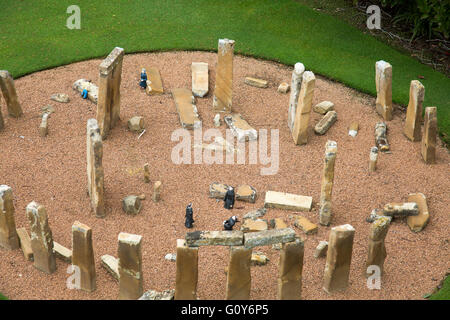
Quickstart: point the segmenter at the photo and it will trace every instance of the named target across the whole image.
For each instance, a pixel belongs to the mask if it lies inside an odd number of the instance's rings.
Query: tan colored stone
[[[376,147],[372,147],[371,150],[369,158],[369,172],[373,172],[376,171],[377,160],[378,156],[378,148]]]
[[[209,89],[208,67],[208,63],[200,62],[192,62],[191,66],[192,78],[192,92],[194,96],[203,97],[208,93]]]
[[[387,139],[387,127],[386,123],[382,122],[378,122],[375,127],[375,142],[377,147],[379,151],[384,152],[389,151],[390,147],[388,142]]]
[[[319,217],[319,223],[326,226],[330,225],[333,216],[332,211],[332,192],[334,180],[334,172],[337,149],[337,143],[334,141],[328,140],[325,146],[325,152],[324,165],[322,177],[321,192],[320,200]]]
[[[305,70],[304,64],[297,62],[294,67],[292,74],[291,85],[291,91],[289,104],[288,115],[288,126],[291,131],[293,130],[299,95],[301,87],[303,74]]]
[[[128,120],[128,128],[130,131],[139,132],[143,132],[141,131],[145,129],[144,121],[144,118],[141,116],[134,116]]]
[[[53,249],[56,259],[57,258],[65,262],[70,263],[72,262],[72,250],[68,249],[55,241],[52,243],[54,244]]]
[[[298,145],[306,144],[308,139],[308,127],[314,92],[315,84],[315,77],[313,73],[309,71],[303,73],[301,89],[299,94],[292,132],[292,136],[295,144]]]
[[[85,88],[88,92],[88,99],[93,102],[97,104],[98,100],[98,90],[99,92],[98,86],[93,83],[89,80],[84,79],[80,79],[76,81],[73,83],[72,88],[76,91],[81,95],[81,94]]]
[[[280,218],[275,218],[274,221],[274,228],[277,229],[283,229],[288,227],[284,220]]]
[[[171,92],[174,99],[176,108],[178,113],[180,122],[183,128],[188,129],[193,129],[201,127],[202,123],[199,117],[197,108],[195,104],[195,99],[190,90],[182,88],[174,88]]]
[[[197,300],[198,267],[198,248],[187,247],[184,239],[177,239],[176,268],[176,277],[175,300]]]
[[[425,195],[421,193],[412,193],[414,194],[409,194],[408,198],[408,202],[413,202],[418,204],[419,214],[415,216],[408,216],[407,223],[410,229],[414,232],[420,232],[427,225],[430,216]]]
[[[48,132],[48,119],[49,115],[48,113],[44,113],[42,117],[41,123],[39,129],[40,136],[43,137],[47,136]]]
[[[261,231],[268,230],[268,225],[266,220],[256,219],[258,220],[249,219],[245,219],[243,224],[242,225],[240,230],[245,233],[246,232],[256,232]]]
[[[306,218],[302,216],[296,216],[295,219],[294,226],[298,227],[299,228],[308,235],[311,234],[317,233],[318,229],[318,226],[310,221]]]
[[[50,274],[56,271],[56,266],[55,255],[53,251],[53,245],[52,233],[48,223],[47,213],[44,207],[33,201],[26,206],[26,213],[30,224],[31,234],[31,246],[33,251],[34,261],[34,267],[48,274]]]
[[[9,186],[5,185],[0,185],[0,247],[11,250],[19,249],[19,238],[16,229],[14,213],[15,213],[12,190]]]
[[[250,126],[246,120],[242,118],[241,114],[234,113],[224,117],[224,121],[228,126],[238,141],[248,141],[257,140],[258,136],[257,132],[254,128]]]
[[[232,112],[232,94],[233,72],[233,65],[234,47],[235,41],[227,39],[219,39],[218,44],[218,59],[216,71],[216,76],[213,103],[213,108],[214,112]]]
[[[248,249],[241,246],[231,246],[230,249],[230,258],[229,262],[227,275],[226,294],[226,300],[249,300],[250,296],[251,284],[251,276],[250,269],[251,263],[252,249]]]
[[[290,87],[288,83],[284,82],[280,84],[277,90],[278,93],[286,94],[290,89]]]
[[[132,195],[131,195],[122,199],[122,208],[124,212],[130,215],[135,215],[139,213],[142,207],[141,200],[138,196]]]
[[[268,81],[261,79],[250,77],[246,77],[244,81],[244,83],[249,85],[252,86],[260,88],[267,88],[268,86]]]
[[[212,198],[220,199],[224,199],[226,193],[229,186],[228,185],[215,182],[209,185],[209,197]]]
[[[283,229],[274,229],[257,232],[244,233],[244,248],[251,248],[259,246],[264,246],[271,245],[277,243],[283,243],[290,242],[295,240],[295,231],[290,228]]]
[[[256,252],[252,252],[251,259],[251,265],[254,266],[262,266],[267,264],[269,260],[267,256],[263,253],[258,251]]]
[[[244,234],[240,231],[195,231],[187,233],[185,238],[186,242],[189,247],[207,246],[211,245],[234,246],[241,246],[244,241]]]
[[[314,106],[313,109],[314,112],[324,115],[328,113],[330,111],[334,110],[334,103],[330,101],[322,101]]]
[[[85,225],[77,221],[76,220],[72,226],[72,264],[80,268],[80,289],[86,291],[91,292],[96,290],[96,275],[94,253],[92,239],[92,229],[86,225]]]
[[[417,203],[413,202],[407,202],[403,203],[390,203],[386,204],[383,208],[383,215],[393,217],[394,217],[417,216],[419,213],[419,209]]]
[[[0,70],[0,88],[3,94],[6,104],[9,116],[17,118],[23,114],[21,106],[18,99],[15,87],[13,78],[9,72],[5,70]]]
[[[289,210],[298,211],[310,211],[312,206],[312,197],[293,194],[281,192],[271,191],[267,191],[265,195],[265,199],[264,206],[266,208],[273,208]]]
[[[357,134],[359,129],[359,125],[358,122],[352,122],[349,127],[349,131],[348,134],[353,137],[356,137]]]
[[[427,164],[431,164],[436,162],[436,149],[437,127],[437,107],[427,107],[425,110],[425,114],[424,131],[422,136],[421,153],[424,160]]]
[[[19,238],[20,246],[23,252],[25,259],[29,261],[34,261],[32,248],[31,247],[31,240],[27,231],[25,228],[19,228],[18,227],[17,232]]]
[[[248,202],[253,203],[255,203],[257,194],[256,189],[249,185],[245,184],[246,185],[241,185],[237,187],[235,191],[236,193],[236,200]]]
[[[150,177],[149,164],[147,163],[145,164],[144,165],[144,181],[147,183],[151,182],[150,181]]]
[[[147,82],[146,93],[149,95],[154,95],[163,94],[164,92],[162,81],[159,70],[157,68],[151,67],[147,69],[146,70],[148,79]]]
[[[104,268],[118,281],[119,280],[118,263],[118,259],[110,255],[102,255],[101,258],[101,263]]]
[[[4,127],[5,126],[3,116],[1,111],[1,107],[0,109],[0,129],[1,131]],[[1,96],[0,98],[0,106],[1,104]]]
[[[138,235],[125,233],[121,232],[118,237],[119,244],[118,251],[118,261],[119,283],[119,300],[135,300],[141,297],[143,293],[142,255],[141,248],[142,236]]]
[[[243,219],[254,219],[254,220],[260,217],[262,217],[266,214],[267,210],[266,208],[261,208],[254,210],[250,211],[245,214],[244,213]]]
[[[321,135],[325,134],[329,129],[337,120],[337,113],[334,111],[329,111],[316,125],[314,128],[315,133]]]
[[[280,255],[279,270],[278,285],[278,299],[283,300],[301,300],[302,284],[302,275],[304,251],[304,242],[300,239],[296,238],[294,242],[283,243]]]
[[[314,255],[315,258],[318,258],[323,257],[327,255],[328,246],[328,242],[326,241],[320,241],[318,245],[315,250]]]
[[[380,270],[380,275],[384,274],[383,273],[384,267],[384,263],[386,256],[386,250],[384,242],[388,231],[391,219],[388,217],[381,217],[372,223],[369,235],[369,240],[368,257],[366,263],[365,275],[368,277],[372,274],[373,271],[369,272],[367,270],[369,266],[378,266]]]
[[[160,201],[160,199],[161,185],[162,185],[161,181],[157,181],[154,183],[153,192],[152,198],[154,202],[156,202]]]
[[[332,228],[329,237],[326,263],[324,273],[324,284],[323,288],[327,293],[331,293],[335,291],[347,289],[348,284],[353,244],[355,230],[351,225],[347,224]]]
[[[423,102],[424,98],[425,88],[418,80],[412,80],[410,85],[409,100],[406,116],[404,131],[405,136],[412,141],[421,141],[421,128],[422,110]]]
[[[62,103],[66,103],[70,102],[70,99],[68,95],[64,93],[55,93],[57,94],[52,94],[50,98],[51,100]]]
[[[376,104],[376,109],[378,113],[382,116],[385,121],[389,121],[392,120],[393,107],[392,102],[392,66],[387,62],[381,60],[376,62],[375,68],[376,70],[376,89],[377,93]]]

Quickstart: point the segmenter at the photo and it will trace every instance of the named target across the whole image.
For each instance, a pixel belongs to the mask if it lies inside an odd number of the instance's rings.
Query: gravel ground
[[[309,142],[306,146],[294,146],[287,124],[288,94],[277,93],[277,86],[284,81],[290,83],[292,68],[274,63],[237,56],[234,64],[233,107],[256,129],[279,129],[280,145],[279,170],[276,175],[261,176],[259,168],[270,166],[250,164],[247,156],[245,165],[177,165],[171,162],[171,150],[178,142],[170,140],[172,132],[181,126],[169,89],[179,87],[191,88],[191,61],[209,62],[210,72],[210,93],[196,102],[204,129],[213,127],[212,97],[214,85],[216,54],[204,52],[172,52],[166,53],[126,55],[124,59],[121,90],[121,121],[104,142],[104,155],[106,218],[98,219],[92,214],[86,191],[85,121],[96,116],[96,106],[71,89],[72,82],[80,78],[98,80],[98,59],[73,64],[28,75],[15,82],[24,113],[20,119],[8,118],[2,101],[6,127],[0,134],[0,183],[13,187],[17,227],[29,227],[25,214],[25,206],[33,200],[43,204],[47,209],[54,240],[71,248],[71,226],[75,219],[92,227],[97,271],[97,291],[90,293],[66,289],[67,264],[58,259],[56,272],[50,276],[36,270],[30,262],[25,261],[21,251],[0,250],[0,292],[13,299],[117,299],[118,283],[100,266],[100,256],[106,254],[117,256],[117,237],[120,231],[143,235],[143,261],[144,289],[166,290],[175,287],[175,263],[165,260],[164,255],[175,251],[177,238],[183,238],[187,230],[184,226],[185,206],[193,201],[195,225],[193,230],[220,230],[222,221],[234,214],[242,217],[246,212],[263,206],[265,191],[272,190],[313,196],[313,210],[301,214],[318,224],[318,205],[325,143],[329,138],[338,142],[333,195],[334,219],[330,228],[321,226],[317,234],[307,236],[293,226],[292,212],[269,208],[266,218],[282,217],[305,241],[302,295],[304,299],[419,299],[434,288],[450,266],[449,235],[450,223],[448,206],[450,202],[449,152],[438,144],[436,165],[427,165],[421,160],[420,143],[409,142],[402,134],[405,112],[395,111],[394,120],[388,123],[388,136],[392,154],[380,154],[376,173],[368,174],[369,149],[374,145],[374,125],[380,119],[374,109],[375,99],[318,76],[313,104],[326,100],[334,101],[338,119],[325,136],[316,136],[311,128],[322,116],[311,112]],[[363,271],[367,253],[369,224],[364,220],[372,210],[387,203],[406,201],[409,193],[420,192],[426,194],[431,217],[429,225],[420,233],[412,233],[403,220],[394,221],[386,238],[387,256],[381,290],[367,290]],[[318,242],[327,238],[331,227],[350,223],[356,230],[349,285],[346,292],[328,295],[322,289],[325,260],[312,258]],[[228,249],[223,247],[200,248],[198,295],[199,299],[224,299],[226,282],[224,270],[228,262]],[[271,261],[265,266],[252,267],[252,299],[276,299],[279,252],[268,247],[261,247]],[[209,184],[216,181],[234,185],[247,183],[255,187],[259,195],[255,204],[237,202],[234,211],[223,209],[223,203],[207,197]],[[155,66],[160,69],[166,94],[149,97],[137,86],[141,67]],[[128,216],[121,210],[121,199],[128,195],[143,193],[148,196],[138,216]],[[50,103],[56,110],[49,119],[49,135],[45,138],[39,137],[40,109]],[[147,130],[138,141],[138,134],[127,131],[127,120],[136,115],[144,116]],[[269,88],[261,89],[243,84],[246,75],[269,80]],[[157,179],[162,181],[161,203],[153,203],[151,199],[153,184]],[[71,101],[67,104],[51,101],[50,96],[58,92],[69,94]],[[348,127],[352,121],[359,121],[360,129],[356,139],[347,135]],[[143,165],[150,163],[151,184],[143,182]],[[223,123],[220,129],[224,134],[226,128]]]

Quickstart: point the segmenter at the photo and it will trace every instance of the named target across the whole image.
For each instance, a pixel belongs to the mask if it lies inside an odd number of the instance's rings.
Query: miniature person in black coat
[[[232,230],[236,222],[238,222],[238,218],[235,216],[233,216],[227,220],[224,221],[223,224],[225,230]]]
[[[193,214],[192,203],[189,203],[187,207],[186,206],[185,223],[186,228],[192,228],[193,226],[192,224],[194,223]]]
[[[224,208],[228,209],[232,209],[234,205],[235,199],[235,197],[234,188],[230,186],[227,191],[224,198]]]

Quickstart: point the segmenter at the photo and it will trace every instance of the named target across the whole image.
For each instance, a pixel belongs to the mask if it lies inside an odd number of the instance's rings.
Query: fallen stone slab
[[[384,206],[383,210],[383,214],[386,216],[396,217],[417,216],[419,213],[419,209],[417,203],[413,202],[408,202],[404,203],[389,203]]]
[[[278,243],[283,243],[290,242],[295,240],[295,231],[289,227],[284,229],[275,229],[258,232],[252,232],[244,234],[244,248],[251,248],[259,246],[263,246],[272,245]]]
[[[25,259],[29,261],[34,261],[32,248],[31,247],[31,242],[30,237],[26,229],[24,228],[20,228],[16,229],[20,244],[20,246],[23,252]]]
[[[244,83],[249,85],[252,86],[260,88],[266,88],[268,87],[268,83],[266,80],[250,77],[246,77],[244,81]]]
[[[147,84],[146,93],[149,95],[155,95],[164,93],[163,84],[162,86],[162,81],[159,70],[157,68],[151,67],[147,69],[146,69],[148,80],[147,79]]]
[[[66,94],[62,93],[59,93],[51,95],[50,99],[55,101],[57,102],[64,103],[68,103],[70,100],[69,96]]]
[[[72,88],[77,91],[81,94],[85,88],[88,92],[88,99],[96,104],[97,104],[98,100],[98,90],[99,92],[98,86],[93,83],[89,80],[83,79],[79,79],[73,83]]]
[[[311,234],[317,233],[318,229],[318,226],[315,224],[311,222],[306,218],[302,216],[296,216],[295,219],[294,226],[298,227],[299,228],[308,235]]]
[[[426,198],[424,194],[420,193],[413,193],[408,196],[408,202],[413,202],[418,204],[419,214],[414,216],[408,216],[407,223],[410,229],[414,232],[420,232],[426,226],[428,222],[430,217],[427,204]]]
[[[318,245],[315,250],[314,255],[315,258],[324,257],[326,256],[328,248],[328,241],[320,241]]]
[[[260,266],[265,265],[268,263],[269,259],[264,253],[257,251],[256,252],[252,252],[251,261],[251,265],[256,266]]]
[[[192,76],[192,92],[194,96],[203,97],[207,94],[209,90],[208,83],[209,79],[208,78],[208,63],[200,62],[192,62],[191,66]]]
[[[265,215],[267,211],[267,209],[265,208],[260,208],[260,209],[249,211],[251,212],[246,213],[243,217],[243,219],[256,219]]]
[[[231,115],[223,117],[225,122],[231,130],[233,134],[240,142],[244,141],[248,141],[257,140],[257,132],[254,128],[249,125],[247,121],[243,119],[241,115],[235,113]]]
[[[172,90],[172,95],[174,99],[176,108],[178,113],[180,122],[183,128],[188,129],[193,129],[201,127],[201,122],[199,117],[197,108],[195,104],[195,99],[190,90],[182,88],[176,88]]]
[[[277,229],[283,229],[288,227],[288,226],[282,218],[274,218],[276,219],[271,219],[269,224],[272,228]]]
[[[224,199],[226,192],[229,186],[228,185],[215,182],[211,184],[209,188],[209,197],[211,198]]]
[[[118,259],[110,255],[102,255],[101,258],[101,264],[117,281],[119,280],[118,263]]]
[[[150,290],[144,293],[138,300],[174,300],[175,290],[173,289],[168,289],[170,290],[165,290],[161,292],[159,292],[155,290]]]
[[[315,133],[321,135],[325,134],[334,123],[336,122],[337,118],[337,113],[334,111],[330,111],[326,113],[326,114],[316,125],[314,129]]]
[[[185,238],[187,246],[192,247],[204,246],[211,245],[234,246],[241,246],[244,241],[244,233],[240,231],[196,231],[187,233]]]
[[[128,120],[128,129],[131,131],[137,132],[141,132],[145,129],[144,122],[144,118],[141,116],[134,116]]]
[[[324,115],[326,114],[330,111],[334,110],[334,103],[329,101],[322,101],[314,106],[313,109],[314,112]]]
[[[58,258],[68,263],[71,263],[72,261],[72,250],[69,249],[54,241],[53,242],[53,250],[55,254],[56,258]]]
[[[242,225],[240,230],[245,233],[248,232],[257,232],[261,231],[268,230],[268,224],[266,220],[260,219],[254,219],[256,220],[250,219],[244,219],[244,221]]]
[[[257,195],[257,193],[256,189],[249,185],[245,184],[246,185],[241,185],[236,188],[236,200],[244,201],[246,202],[255,203]]]
[[[139,213],[141,209],[142,205],[141,206],[141,201],[138,196],[132,195],[125,197],[122,201],[122,208],[124,212],[131,215],[135,215]]]
[[[267,208],[273,208],[289,210],[300,211],[310,211],[312,206],[312,197],[293,194],[281,192],[271,191],[267,191],[265,196],[265,200],[264,207]]]
[[[370,214],[366,219],[367,222],[371,223],[378,219],[382,217],[386,217],[383,214],[383,210],[381,209],[373,209]],[[392,217],[388,217],[391,219],[392,219]]]
[[[290,90],[290,85],[288,83],[284,82],[280,84],[277,90],[277,92],[285,94]]]

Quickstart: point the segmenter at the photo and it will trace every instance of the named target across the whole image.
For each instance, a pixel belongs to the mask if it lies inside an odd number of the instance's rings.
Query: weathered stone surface
[[[419,213],[419,208],[416,202],[407,202],[405,203],[389,203],[384,206],[383,210],[383,214],[386,216],[396,217],[417,216]]]
[[[237,246],[243,245],[244,240],[244,236],[243,232],[239,231],[194,231],[186,234],[186,244],[190,247],[195,247],[209,245]]]
[[[315,258],[323,257],[326,256],[328,248],[328,242],[326,241],[320,241],[318,245],[315,250],[314,255]]]
[[[13,79],[11,75],[8,71],[4,70],[0,70],[0,88],[3,94],[6,104],[9,116],[17,118],[23,114],[20,103],[19,103]],[[1,124],[0,127],[1,129]]]
[[[407,109],[405,124],[404,129],[404,134],[409,140],[414,141],[421,141],[421,128],[422,110],[423,102],[424,98],[425,88],[418,80],[412,80],[410,86],[409,99],[409,103]]]
[[[326,226],[330,225],[333,216],[332,211],[332,192],[334,180],[334,171],[337,149],[337,143],[334,141],[328,140],[325,146],[324,168],[323,169],[321,188],[320,204],[319,213],[319,223]]]
[[[255,203],[257,195],[256,189],[249,185],[241,185],[236,188],[236,200],[244,201],[246,202]]]
[[[308,235],[308,234],[312,234],[317,233],[318,229],[318,226],[315,224],[311,222],[306,218],[302,216],[296,216],[295,219],[294,226],[298,227],[299,228]]]
[[[294,122],[296,113],[300,90],[302,81],[303,74],[305,70],[304,64],[297,62],[294,67],[292,74],[291,85],[291,91],[289,104],[288,115],[288,126],[292,132],[294,126]]]
[[[375,127],[375,139],[376,147],[377,145],[379,151],[384,152],[389,151],[390,148],[387,139],[387,128],[386,123],[382,122],[378,122]]]
[[[378,156],[378,148],[376,147],[372,147],[370,152],[369,161],[369,172],[373,172],[376,171],[376,168]]]
[[[176,277],[175,300],[196,300],[197,296],[198,270],[198,248],[187,247],[184,239],[177,239],[177,248],[176,271]]]
[[[364,273],[367,277],[371,275],[373,271],[367,273],[367,268],[374,265],[380,267],[380,275],[383,274],[384,263],[386,256],[386,251],[384,241],[387,234],[390,223],[391,220],[387,217],[381,217],[372,223],[369,235],[369,239],[368,258],[366,262],[366,268]]]
[[[265,215],[267,211],[267,209],[265,208],[260,208],[260,209],[249,211],[251,212],[246,213],[243,217],[243,219],[256,219]]]
[[[314,129],[315,133],[321,135],[325,134],[329,129],[337,120],[337,113],[334,111],[329,111],[316,125]]]
[[[141,209],[142,206],[141,201],[138,197],[139,196],[132,195],[125,197],[122,201],[122,208],[124,212],[128,214],[135,215],[139,213]]]
[[[329,237],[326,263],[324,273],[324,284],[323,288],[327,293],[331,293],[335,291],[347,289],[348,283],[352,253],[353,243],[355,230],[351,225],[347,224],[332,228]]]
[[[277,229],[283,229],[288,227],[288,226],[282,218],[275,218],[274,221],[274,228]]]
[[[244,233],[244,244],[245,248],[252,248],[258,246],[264,246],[271,245],[277,243],[284,243],[294,241],[295,235],[295,231],[289,227],[284,229],[275,229],[257,232]]]
[[[163,94],[164,92],[162,81],[159,70],[154,67],[150,67],[146,69],[148,79],[147,82],[146,93],[149,95],[154,95]]]
[[[250,298],[251,282],[251,274],[250,269],[251,263],[252,249],[249,249],[242,246],[231,246],[230,249],[230,258],[229,262],[227,275],[226,294],[226,300],[247,300]]]
[[[268,81],[261,79],[250,77],[246,77],[244,81],[244,83],[249,85],[252,86],[260,88],[267,88],[268,86]]]
[[[324,115],[328,113],[330,111],[334,110],[334,103],[330,101],[322,101],[314,106],[313,109],[314,112]]]
[[[89,80],[83,79],[79,79],[73,83],[72,88],[77,91],[81,94],[85,88],[88,92],[88,99],[96,104],[97,104],[98,100],[98,93],[99,91],[98,86],[93,83]]]
[[[80,267],[80,289],[89,292],[96,290],[96,275],[94,253],[92,239],[92,229],[86,225],[79,222],[76,220],[72,226],[72,265]]]
[[[41,137],[43,137],[47,136],[48,132],[48,119],[49,115],[48,113],[44,113],[42,117],[41,123],[39,129],[39,133]]]
[[[224,199],[226,192],[229,186],[228,185],[215,182],[209,185],[209,197],[212,198],[220,199]]]
[[[427,164],[431,164],[436,162],[436,148],[437,126],[437,107],[426,107],[425,112],[424,131],[422,136],[421,151],[422,156],[424,160]]]
[[[312,206],[312,197],[299,195],[273,191],[267,191],[265,195],[265,199],[264,206],[266,208],[275,208],[288,210],[301,211],[310,211]]]
[[[118,263],[118,259],[110,255],[102,255],[101,258],[101,265],[117,280],[119,280]]]
[[[141,116],[134,116],[128,120],[128,128],[130,131],[139,132],[143,132],[141,131],[145,129],[144,121],[144,118]]]
[[[351,137],[356,137],[357,134],[359,129],[359,125],[358,122],[352,122],[349,127],[349,130],[348,135],[353,136]]]
[[[298,145],[306,144],[308,139],[308,127],[311,109],[312,101],[314,93],[315,83],[315,77],[313,73],[309,71],[303,73],[301,89],[299,94],[292,132],[292,136],[295,144]]]
[[[209,88],[208,67],[208,63],[200,62],[192,62],[191,66],[192,76],[192,92],[194,96],[203,97],[208,93]]]
[[[105,217],[104,200],[104,174],[102,162],[103,154],[103,145],[99,127],[96,119],[89,119],[87,122],[87,165],[88,187],[88,193],[90,197],[92,208],[97,217]]]
[[[284,94],[285,94],[289,91],[290,87],[288,83],[284,82],[280,84],[277,90],[277,92]]]
[[[26,213],[30,224],[31,234],[31,246],[33,251],[34,261],[34,267],[48,274],[50,274],[56,271],[56,266],[55,255],[53,251],[53,244],[52,233],[48,223],[47,213],[44,207],[33,201],[26,206]]]
[[[1,131],[4,127],[5,126],[3,116],[1,111],[1,107],[0,109],[0,129]],[[0,97],[0,106],[1,104],[1,95]]]
[[[176,261],[176,258],[177,254],[175,253],[176,254],[170,253],[169,253],[165,255],[165,260],[172,261]],[[184,239],[183,241],[185,241]]]
[[[235,113],[224,117],[224,120],[232,132],[235,137],[237,137],[238,141],[248,141],[257,140],[258,137],[257,132],[254,128],[249,125],[247,121],[243,119],[241,115]]]
[[[251,265],[254,266],[262,266],[267,264],[269,260],[269,259],[264,253],[257,251],[256,252],[252,252],[251,259]]]
[[[392,66],[387,62],[381,60],[376,62],[375,68],[376,70],[376,89],[377,93],[376,104],[376,111],[382,116],[385,121],[389,121],[392,120],[393,107],[392,102]]]
[[[72,262],[72,255],[73,257],[72,250],[71,250],[54,241],[53,244],[53,250],[56,258],[57,258],[65,262],[70,263]]]
[[[70,102],[70,99],[68,95],[63,93],[56,93],[58,94],[53,94],[50,99],[54,101],[62,103],[66,103]]]
[[[19,238],[16,229],[14,213],[15,213],[12,190],[9,186],[5,185],[0,185],[0,246],[7,249],[14,250],[19,248]]]
[[[221,123],[220,116],[220,114],[216,114],[213,120],[214,121],[214,125],[216,128],[220,127]]]
[[[413,202],[418,204],[419,214],[415,216],[407,216],[407,223],[410,229],[414,232],[420,232],[427,224],[429,220],[430,215],[429,214],[426,198],[424,194],[420,193],[412,193],[414,194],[409,194],[408,198],[408,202]]]
[[[175,290],[173,289],[168,289],[170,290],[165,290],[161,292],[156,291],[154,290],[150,290],[144,293],[139,299],[140,300],[174,300]]]
[[[244,221],[242,225],[240,230],[245,233],[248,232],[256,232],[261,231],[268,230],[268,225],[266,220],[258,219],[255,220],[251,219],[244,219]]]
[[[18,228],[17,230],[17,234],[19,238],[20,246],[23,252],[25,259],[29,261],[34,261],[32,248],[31,247],[31,240],[27,231],[25,228]]]
[[[227,39],[219,39],[218,44],[218,62],[217,62],[215,86],[213,101],[213,108],[214,112],[232,112],[232,93],[233,71],[233,65],[234,47],[235,41]]]
[[[156,181],[154,184],[152,198],[153,201],[156,202],[160,201],[160,197],[161,187],[162,184],[161,181]]]
[[[45,113],[46,114],[50,115],[55,112],[55,110],[53,106],[51,105],[47,105],[42,107],[41,108],[41,115],[42,117]]]
[[[97,114],[97,119],[102,139],[105,139],[109,132],[116,124],[120,119],[120,89],[122,69],[122,63],[124,54],[124,50],[116,46],[111,53],[102,61],[99,67],[99,84],[98,91]]]
[[[142,263],[142,254],[141,250],[142,236],[138,235],[125,233],[121,232],[118,237],[119,244],[118,251],[119,294],[119,300],[135,300],[143,295],[143,286]]]
[[[195,104],[195,99],[190,90],[182,88],[176,88],[171,91],[179,117],[180,122],[183,128],[188,129],[193,129],[201,127],[202,123],[199,117],[197,108]]]
[[[147,163],[145,164],[144,165],[144,181],[147,183],[151,182],[150,181],[150,177],[149,164]]]
[[[373,222],[378,219],[382,217],[388,217],[391,221],[392,219],[392,217],[386,216],[383,215],[383,210],[381,209],[373,209],[370,214],[366,219],[367,222]]]
[[[282,249],[280,255],[279,269],[278,286],[278,299],[283,300],[301,300],[302,284],[302,275],[304,251],[304,242],[298,238],[294,241],[282,244]]]

